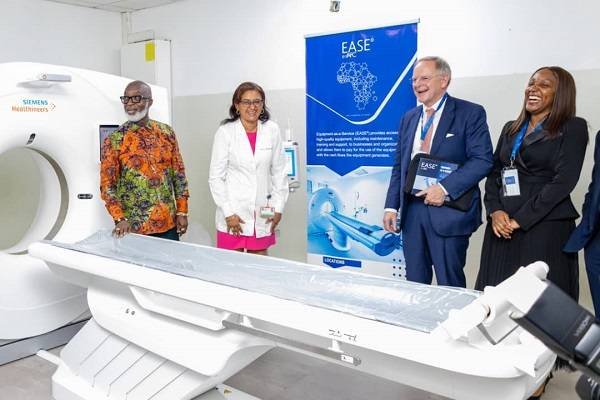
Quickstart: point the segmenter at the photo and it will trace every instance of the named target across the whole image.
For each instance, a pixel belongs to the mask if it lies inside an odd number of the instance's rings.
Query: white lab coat
[[[215,135],[209,173],[209,185],[214,200],[217,206],[215,223],[218,231],[227,232],[226,217],[236,214],[244,221],[242,235],[251,236],[256,232],[256,238],[268,236],[270,232],[270,223],[260,216],[260,207],[267,205],[267,195],[272,196],[268,201],[269,206],[274,207],[276,212],[282,213],[289,193],[285,163],[285,158],[279,126],[273,121],[258,122],[255,152],[253,155],[246,132],[240,120],[221,125]]]

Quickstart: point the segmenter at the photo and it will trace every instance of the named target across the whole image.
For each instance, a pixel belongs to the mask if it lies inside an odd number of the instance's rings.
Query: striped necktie
[[[433,121],[432,121],[427,132],[425,137],[421,144],[421,151],[425,153],[429,153],[431,148],[431,143],[434,131],[434,126]],[[435,112],[435,108],[427,108],[425,112],[426,112],[427,117],[427,121],[434,117]]]

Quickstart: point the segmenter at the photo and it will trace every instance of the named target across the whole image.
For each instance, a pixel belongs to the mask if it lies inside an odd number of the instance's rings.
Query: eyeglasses
[[[431,81],[434,77],[439,76],[439,74],[435,74],[437,75],[426,76],[414,77],[410,81],[414,84],[422,82],[423,83],[427,83]]]
[[[248,107],[252,105],[259,107],[260,106],[263,104],[263,100],[261,99],[256,99],[252,100],[246,99],[244,99],[239,101],[239,104],[244,105],[242,106]]]
[[[139,95],[136,95],[132,96],[120,96],[120,99],[123,104],[127,104],[131,99],[132,103],[136,104],[141,102],[141,100],[151,100],[152,98]]]

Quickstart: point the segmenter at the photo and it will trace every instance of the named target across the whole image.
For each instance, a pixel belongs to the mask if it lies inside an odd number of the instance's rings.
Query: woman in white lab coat
[[[269,120],[270,116],[265,104],[265,93],[259,85],[251,82],[244,82],[235,90],[229,112],[230,118],[224,120],[215,135],[209,173],[209,185],[216,206],[217,247],[267,255],[267,248],[275,243],[275,230],[281,219],[283,210],[288,194],[288,186],[285,165],[285,159],[279,127],[275,122]]]

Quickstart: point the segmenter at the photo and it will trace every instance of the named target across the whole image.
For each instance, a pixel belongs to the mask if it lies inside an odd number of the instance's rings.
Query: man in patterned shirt
[[[188,187],[183,161],[180,154],[174,131],[168,125],[149,119],[148,112],[153,102],[151,88],[143,81],[134,81],[127,85],[124,94],[121,98],[128,121],[107,137],[103,144],[102,151],[100,192],[108,211],[115,222],[113,233],[116,237],[121,237],[130,232],[177,240],[187,231]]]

